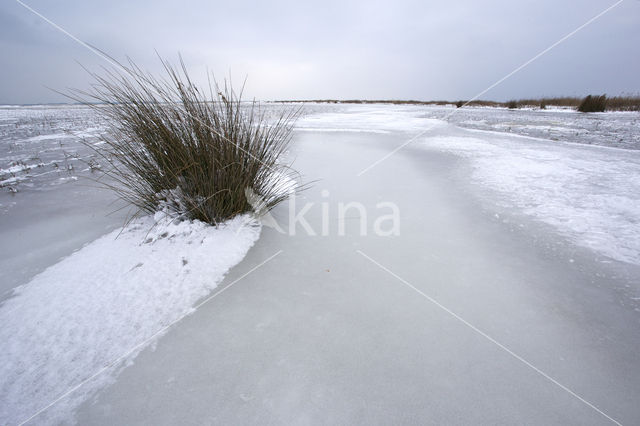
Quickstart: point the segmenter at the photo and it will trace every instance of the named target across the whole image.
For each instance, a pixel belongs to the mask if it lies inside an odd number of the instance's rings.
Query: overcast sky
[[[27,4],[75,36],[122,60],[127,54],[149,71],[160,68],[154,50],[173,60],[180,51],[193,76],[205,83],[207,68],[220,77],[231,74],[237,82],[248,76],[247,95],[261,99],[305,99],[332,98],[450,100],[469,99],[608,7],[615,0],[534,0],[478,1],[326,0],[310,2],[298,1],[149,1],[23,0]],[[640,0],[625,0],[610,12],[481,97],[500,101],[515,98],[566,95],[640,93]],[[0,104],[57,102],[66,100],[49,89],[85,88],[90,80],[78,62],[94,70],[107,63],[13,0],[0,2]]]

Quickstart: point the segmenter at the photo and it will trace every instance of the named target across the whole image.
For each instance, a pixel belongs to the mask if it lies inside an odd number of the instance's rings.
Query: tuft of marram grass
[[[261,198],[261,212],[266,212],[288,197],[295,174],[288,165],[281,163],[281,158],[290,144],[292,127],[300,109],[283,110],[275,117],[267,117],[256,101],[246,104],[241,101],[242,91],[237,95],[227,81],[221,88],[213,79],[205,92],[192,81],[182,60],[178,69],[161,58],[166,76],[159,78],[143,70],[130,60],[117,71],[105,70],[105,75],[90,73],[94,80],[92,91],[74,91],[73,98],[89,105],[110,123],[107,135],[102,138],[103,145],[96,149],[100,157],[110,165],[103,172],[115,182],[106,184],[116,191],[121,198],[137,207],[139,212],[153,213],[167,206],[183,218],[200,220],[214,225],[252,210],[246,195],[247,189]]]

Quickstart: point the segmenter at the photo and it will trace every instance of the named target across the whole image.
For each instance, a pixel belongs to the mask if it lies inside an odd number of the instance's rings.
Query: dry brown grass
[[[142,70],[131,61],[116,71],[105,71],[105,75],[91,74],[95,81],[92,92],[74,91],[72,97],[90,106],[110,123],[109,133],[103,139],[104,145],[96,151],[109,165],[105,172],[116,184],[107,184],[123,199],[138,207],[139,211],[151,213],[167,206],[183,217],[216,224],[253,209],[244,193],[247,188],[264,200],[264,210],[268,210],[289,196],[283,189],[282,181],[273,177],[292,174],[291,168],[279,162],[289,143],[292,127],[298,111],[293,109],[282,112],[274,121],[267,121],[256,102],[246,105],[241,102],[242,91],[238,94],[226,83],[221,87],[213,80],[205,90],[197,87],[190,78],[182,59],[178,68],[161,59],[165,72],[164,77],[160,78]]]
[[[545,97],[541,98],[536,98],[513,100],[506,102],[501,102],[485,100],[479,100],[467,101],[463,100],[455,101],[445,101],[441,100],[435,101],[401,100],[338,100],[334,99],[314,100],[282,100],[274,102],[287,103],[295,103],[299,102],[304,103],[363,104],[383,104],[406,105],[454,105],[458,108],[465,107],[475,107],[534,108],[546,109],[548,107],[564,107],[577,109],[583,100],[583,98],[575,97]],[[615,97],[607,98],[606,106],[606,110],[611,111],[640,111],[640,96],[617,96]]]

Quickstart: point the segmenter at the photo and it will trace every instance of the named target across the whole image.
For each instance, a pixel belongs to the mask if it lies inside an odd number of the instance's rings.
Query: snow
[[[329,204],[329,235],[311,237],[301,231],[294,236],[263,226],[262,237],[228,278],[239,278],[280,249],[283,254],[249,275],[214,303],[205,305],[160,340],[155,350],[139,354],[135,364],[121,373],[116,382],[82,405],[75,414],[78,424],[411,424],[423,422],[438,424],[603,424],[603,417],[421,296],[355,251],[361,251],[625,425],[637,424],[640,371],[638,358],[640,305],[627,296],[640,297],[640,268],[623,262],[600,263],[591,251],[568,244],[552,226],[534,226],[535,220],[523,216],[509,224],[497,219],[478,202],[493,203],[501,194],[469,181],[469,160],[420,146],[420,138],[359,178],[355,174],[413,136],[406,131],[388,133],[296,131],[291,149],[295,168],[314,184],[295,203],[299,212],[307,202],[314,203],[306,217],[313,230],[323,229],[322,203]],[[338,236],[339,220],[334,214],[338,202],[360,201],[367,208],[369,227],[378,201],[393,201],[401,209],[401,232],[397,237],[361,236],[357,220],[348,222],[345,236]],[[288,207],[285,203],[272,211],[277,221],[284,224]],[[468,135],[455,126],[442,127],[442,136]],[[425,112],[417,108],[406,113],[407,119]],[[538,142],[517,138],[534,148]]]
[[[71,107],[0,108],[0,179],[20,190],[15,194],[0,189],[0,262],[7,282],[23,284],[0,307],[0,423],[16,423],[26,418],[184,314],[195,314],[162,339],[156,351],[135,350],[123,362],[82,386],[36,418],[38,423],[69,423],[75,415],[108,423],[202,422],[215,417],[222,422],[288,421],[357,420],[374,405],[371,420],[431,418],[445,422],[457,415],[468,423],[522,422],[533,419],[539,423],[593,420],[588,412],[557,396],[545,382],[526,377],[521,365],[497,356],[494,348],[477,342],[423,304],[352,252],[358,248],[518,351],[595,401],[632,422],[637,419],[637,357],[638,267],[640,263],[640,134],[637,114],[582,115],[566,111],[522,111],[381,105],[307,105],[294,135],[295,167],[318,184],[304,195],[317,204],[356,200],[372,207],[381,200],[395,201],[402,211],[402,234],[392,239],[377,237],[306,238],[280,234],[263,222],[263,231],[248,217],[239,217],[217,229],[198,222],[172,222],[169,217],[145,217],[93,241],[120,221],[91,219],[111,210],[102,200],[111,200],[87,186],[91,153],[76,136],[91,137],[102,128],[87,108]],[[282,246],[281,261],[247,277],[233,302],[192,312],[196,302],[212,292],[232,266],[240,262],[262,232],[264,236],[231,274],[238,276]],[[566,238],[587,250],[541,251],[478,208],[479,203],[500,214],[505,211],[547,224],[540,232],[544,241]],[[429,131],[357,180],[355,174],[413,136]],[[315,230],[323,226],[318,207],[308,218]],[[37,263],[37,272],[13,272]],[[272,211],[280,221],[287,207]],[[594,254],[612,259],[596,262]],[[414,390],[437,389],[427,395]],[[453,111],[448,124],[441,119]]]
[[[0,340],[4,344],[0,356],[0,424],[12,424],[25,420],[68,390],[141,343],[126,359],[130,363],[139,351],[157,339],[156,332],[191,312],[195,302],[209,294],[218,285],[229,269],[240,261],[259,237],[260,227],[254,223],[249,225],[246,217],[239,216],[216,228],[197,221],[176,222],[162,212],[153,217],[146,217],[132,222],[122,232],[115,231],[98,239],[36,276],[27,284],[17,288],[14,296],[0,307]],[[38,423],[56,423],[68,418],[71,411],[100,387],[112,382],[116,371],[91,381],[38,417]]]
[[[25,139],[25,142],[36,142],[40,141],[53,139],[55,140],[62,139],[73,138],[76,136],[69,134],[64,133],[60,133],[58,134],[50,134],[34,136],[29,138]]]
[[[499,200],[503,207],[518,209],[524,213],[553,226],[562,234],[570,238],[576,243],[616,260],[640,265],[640,152],[626,150],[555,143],[533,140],[499,138],[485,135],[485,138],[471,137],[442,137],[424,138],[424,148],[448,152],[465,158],[471,163],[473,180],[498,192]]]
[[[55,190],[58,185],[68,183],[70,179],[57,179],[50,176],[67,177],[74,174],[73,167],[79,163],[99,165],[99,159],[84,143],[99,143],[97,138],[105,128],[100,118],[90,108],[77,106],[33,106],[20,108],[0,107],[0,172],[0,188],[6,188],[2,192],[18,190],[42,191]],[[90,178],[90,168],[79,175]]]
[[[552,226],[575,243],[618,261],[640,264],[640,150],[640,114],[624,112],[591,115],[565,111],[515,110],[488,108],[467,108],[456,111],[450,108],[367,105],[363,106],[335,107],[333,111],[310,114],[301,120],[297,128],[304,131],[388,133],[402,131],[414,135],[424,132],[424,147],[454,154],[469,161],[473,169],[472,180],[497,192],[499,205],[506,208],[514,209]],[[473,137],[458,137],[455,128],[440,119],[445,118],[473,133]]]
[[[444,124],[441,120],[425,118],[423,111],[414,107],[398,106],[392,106],[386,105],[381,108],[379,104],[353,107],[343,107],[336,111],[317,113],[302,117],[296,124],[297,131],[352,132],[384,133],[397,132],[408,132],[423,131],[442,126]]]
[[[488,131],[495,131],[512,135],[521,135],[563,142],[571,142],[583,145],[595,145],[622,148],[632,150],[640,150],[640,113],[633,112],[580,113],[572,109],[550,108],[543,110],[488,108],[463,108],[452,110],[448,108],[435,106],[424,108],[424,117],[446,119],[448,122],[464,128]]]

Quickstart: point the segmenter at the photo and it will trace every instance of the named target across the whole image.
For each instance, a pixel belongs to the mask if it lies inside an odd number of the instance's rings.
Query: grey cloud
[[[566,1],[463,1],[453,2],[414,1],[329,1],[319,2],[286,1],[250,2],[246,1],[134,2],[117,0],[95,4],[91,2],[30,0],[30,5],[74,34],[121,59],[128,55],[144,66],[159,71],[154,49],[172,59],[181,51],[191,71],[203,81],[207,67],[219,76],[230,72],[237,81],[248,75],[248,95],[264,99],[301,98],[363,98],[462,99],[474,95],[611,4],[600,0]],[[483,98],[502,99],[548,95],[583,95],[589,92],[639,93],[640,1],[626,1],[601,19],[490,92]],[[64,100],[41,86],[61,88],[83,86],[89,82],[75,61],[96,68],[102,61],[11,0],[0,4],[0,46],[4,46],[0,65],[4,71],[0,84],[0,103],[32,103]]]

